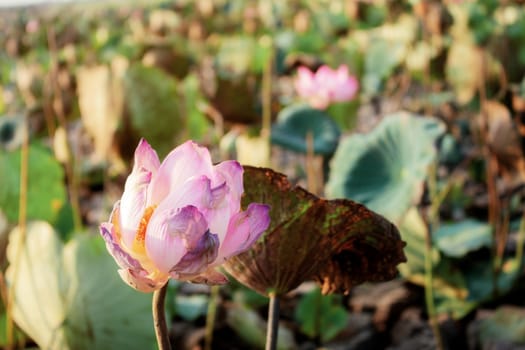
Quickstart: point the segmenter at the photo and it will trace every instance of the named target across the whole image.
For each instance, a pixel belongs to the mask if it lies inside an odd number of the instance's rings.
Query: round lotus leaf
[[[410,207],[415,203],[419,202],[429,166],[436,159],[435,141],[444,131],[444,125],[436,119],[429,117],[422,117],[403,112],[384,117],[382,121],[373,131],[366,135],[356,134],[342,140],[331,162],[331,170],[326,189],[328,196],[333,198],[338,197],[350,198],[367,206],[397,223]]]
[[[51,225],[43,221],[34,221],[28,224],[24,240],[22,232],[16,227],[10,235],[10,242],[7,249],[7,257],[10,265],[6,272],[8,281],[14,288],[13,318],[17,325],[36,342],[39,348],[52,350],[123,349],[152,349],[155,343],[151,310],[151,295],[138,293],[120,280],[114,260],[107,253],[103,240],[98,236],[78,235],[64,245]]]
[[[293,105],[283,109],[278,115],[276,123],[272,126],[271,139],[272,143],[292,150],[298,152],[307,153],[307,135],[311,133],[313,140],[313,150],[315,154],[326,155],[332,155],[337,147],[341,133],[337,124],[324,112],[320,110],[314,109],[306,105]]]

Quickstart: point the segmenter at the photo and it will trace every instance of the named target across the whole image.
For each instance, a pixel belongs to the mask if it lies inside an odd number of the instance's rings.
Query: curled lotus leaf
[[[245,188],[243,204],[255,201],[271,205],[271,223],[269,228],[250,250],[228,260],[224,266],[228,272],[242,283],[264,295],[271,292],[281,295],[290,291],[306,280],[314,279],[322,285],[324,293],[340,292],[347,293],[354,285],[367,281],[382,281],[394,278],[397,274],[396,265],[406,260],[403,251],[404,244],[396,227],[382,216],[373,212],[362,205],[347,199],[328,200],[319,198],[298,186],[293,186],[284,175],[270,169],[245,166],[244,178]]]
[[[429,166],[436,160],[436,148],[434,144],[444,131],[444,124],[437,119],[430,117],[423,117],[406,112],[399,112],[394,114],[386,116],[376,128],[367,134],[354,134],[342,140],[331,161],[330,173],[326,188],[327,195],[332,198],[350,198],[383,215],[394,222],[399,223],[410,207],[420,202]]]

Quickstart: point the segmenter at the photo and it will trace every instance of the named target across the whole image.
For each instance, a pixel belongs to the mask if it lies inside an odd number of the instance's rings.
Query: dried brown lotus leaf
[[[324,262],[320,264],[314,277],[322,286],[323,294],[337,292],[348,293],[353,286],[369,281],[376,282],[389,280],[396,277],[398,264],[407,261],[403,252],[405,244],[401,239],[398,229],[385,218],[362,205],[349,200],[338,199],[329,201],[324,200],[320,203],[325,209],[325,213],[323,249],[330,250],[330,254]]]
[[[483,112],[488,118],[488,143],[498,162],[498,167],[503,177],[509,180],[519,180],[521,183],[525,178],[525,161],[522,149],[519,129],[511,116],[510,112],[506,106],[496,101],[486,101],[483,107]]]
[[[327,200],[321,199],[301,188],[292,186],[284,175],[277,173],[270,169],[250,167],[246,166],[244,175],[245,191],[243,203],[258,202],[271,205],[271,223],[268,229],[249,251],[232,258],[224,265],[227,271],[242,283],[262,294],[267,295],[270,291],[282,296],[306,280],[315,279],[322,284],[324,292],[347,292],[353,285],[367,281],[377,281],[391,279],[397,274],[397,264],[406,260],[403,251],[404,245],[396,228],[387,220],[363,206],[350,200]]]

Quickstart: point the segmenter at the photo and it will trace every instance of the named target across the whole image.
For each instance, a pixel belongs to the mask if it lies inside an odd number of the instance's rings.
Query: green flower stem
[[[436,315],[436,309],[434,301],[433,286],[433,269],[431,249],[431,236],[428,227],[425,238],[425,283],[425,300],[429,319],[435,339],[436,343],[436,349],[443,350],[444,348],[438,321]]]
[[[273,292],[269,294],[270,300],[267,323],[268,323],[267,327],[266,346],[265,350],[273,350],[277,349],[278,329],[280,300],[276,293]]]
[[[439,221],[439,207],[452,186],[448,186],[440,192],[438,192],[437,181],[437,165],[434,164],[429,167],[428,186],[432,205],[427,210],[422,212],[422,217],[425,223],[426,230],[425,235],[425,248],[424,255],[425,277],[424,281],[425,291],[425,302],[430,323],[436,342],[436,349],[443,350],[444,346],[439,325],[434,299],[434,290],[432,252],[432,229],[438,225]]]
[[[169,336],[166,322],[164,306],[168,283],[167,283],[160,289],[155,291],[153,295],[152,304],[152,309],[154,325],[155,332],[159,350],[171,350],[171,345],[169,340]]]

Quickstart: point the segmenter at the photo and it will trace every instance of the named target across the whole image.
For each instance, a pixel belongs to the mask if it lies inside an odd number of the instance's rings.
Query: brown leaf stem
[[[484,51],[480,47],[481,63],[480,81],[479,85],[480,111],[482,120],[481,137],[483,153],[485,157],[486,167],[486,178],[488,197],[488,216],[489,222],[492,228],[493,236],[493,284],[493,293],[495,298],[499,294],[497,281],[500,273],[502,256],[503,251],[498,248],[504,246],[506,238],[502,232],[502,222],[500,214],[501,210],[501,202],[497,190],[497,186],[496,182],[498,170],[498,166],[496,157],[490,146],[489,139],[489,116],[486,108],[487,100],[485,71],[486,72],[487,59]]]

